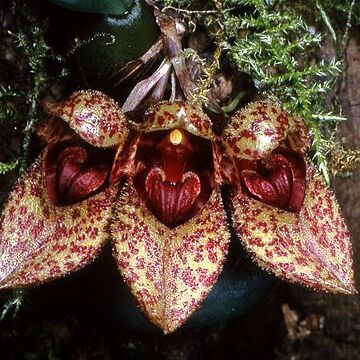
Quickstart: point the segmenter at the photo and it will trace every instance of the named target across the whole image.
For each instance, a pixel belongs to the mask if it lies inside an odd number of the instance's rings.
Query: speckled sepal
[[[303,119],[299,117],[292,117],[284,110],[277,105],[266,101],[257,101],[249,104],[234,115],[224,131],[223,138],[224,145],[228,155],[238,158],[253,160],[261,159],[266,157],[286,139],[287,139],[292,150],[298,153],[305,154],[308,150],[310,146],[310,136],[306,125]]]
[[[11,287],[21,287],[41,283],[45,281],[63,276],[84,266],[93,260],[98,253],[108,236],[107,230],[111,207],[117,192],[117,188],[107,188],[102,192],[77,204],[69,206],[54,206],[48,196],[44,172],[44,161],[45,153],[43,152],[37,160],[17,182],[6,203],[0,221],[0,288]]]
[[[120,146],[124,144],[128,135],[127,123],[126,118],[122,110],[119,106],[113,99],[98,91],[90,90],[74,92],[70,97],[59,103],[44,102],[44,107],[47,112],[52,115],[60,118],[67,122],[74,131],[87,142],[96,147],[103,147]]]
[[[154,106],[148,111],[142,124],[140,130],[144,132],[148,132],[162,130],[168,130],[174,128],[181,128],[197,136],[208,139],[213,140],[215,139],[212,129],[212,124],[210,118],[200,109],[191,107],[188,103],[181,101],[176,102],[163,102]]]
[[[260,266],[285,279],[316,289],[339,293],[351,294],[355,292],[352,264],[352,252],[349,233],[345,224],[334,196],[310,161],[307,161],[307,188],[304,202],[299,213],[288,212],[268,205],[240,193],[236,194],[233,199],[233,219],[235,230],[244,245],[253,256]]]
[[[114,254],[122,274],[138,301],[141,308],[154,324],[162,328],[165,333],[172,332],[185,322],[188,317],[196,310],[209,293],[221,271],[228,248],[229,234],[219,188],[216,188],[202,211],[184,224],[171,229],[159,222],[154,216],[143,204],[130,181],[124,185],[117,207],[117,212],[111,228],[112,237],[114,241]]]

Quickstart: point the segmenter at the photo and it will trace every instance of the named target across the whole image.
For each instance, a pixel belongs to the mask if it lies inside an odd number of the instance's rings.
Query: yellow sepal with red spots
[[[260,266],[269,271],[273,272],[284,279],[310,287],[314,289],[340,293],[350,294],[355,292],[351,245],[349,232],[346,226],[335,198],[331,191],[324,182],[321,176],[308,159],[307,161],[306,188],[305,198],[300,213],[286,211],[266,204],[239,191],[233,198],[233,212],[232,216],[235,230],[245,247]]]
[[[111,231],[114,244],[114,254],[121,272],[143,311],[152,322],[161,328],[166,333],[172,332],[185,322],[188,317],[196,310],[207,296],[215,283],[221,271],[228,250],[229,234],[225,212],[223,208],[219,187],[216,187],[202,211],[185,223],[174,228],[170,228],[162,224],[142,202],[132,184],[130,180],[122,189]]]
[[[6,202],[0,221],[0,288],[13,287],[23,287],[58,278],[83,267],[94,259],[108,238],[107,228],[112,206],[118,191],[116,187],[108,187],[102,192],[74,205],[66,206],[54,206],[48,195],[44,167],[45,150],[28,170],[17,182]]]

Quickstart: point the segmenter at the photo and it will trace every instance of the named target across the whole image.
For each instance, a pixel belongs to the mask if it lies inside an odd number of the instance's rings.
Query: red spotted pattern
[[[197,136],[208,139],[214,140],[214,135],[212,131],[212,125],[211,121],[206,114],[203,113],[201,109],[192,107],[184,102],[181,101],[177,102],[164,102],[152,107],[146,115],[143,123],[141,127],[142,131],[147,132],[161,130],[166,130],[176,128],[181,128]]]
[[[0,288],[28,286],[63,276],[84,266],[95,258],[108,236],[107,228],[112,206],[117,192],[117,188],[108,188],[102,192],[84,201],[72,206],[54,206],[49,198],[45,181],[44,166],[44,153],[38,159],[18,181],[6,202],[0,221]]]
[[[125,116],[114,100],[98,91],[78,91],[59,104],[46,103],[45,108],[53,117],[38,129],[40,136],[54,147],[65,140],[71,148],[63,152],[57,164],[44,152],[18,181],[5,204],[0,220],[0,288],[28,286],[63,276],[84,266],[97,255],[105,241],[111,237],[118,267],[146,315],[166,333],[176,330],[198,308],[211,290],[221,271],[228,248],[229,230],[219,188],[221,183],[229,183],[234,191],[232,214],[233,223],[238,236],[260,266],[286,279],[318,289],[346,293],[355,293],[352,265],[352,253],[349,234],[334,197],[310,162],[304,156],[309,148],[310,138],[303,119],[291,116],[276,105],[264,101],[252,103],[235,115],[224,131],[222,148],[216,141],[209,118],[200,110],[184,102],[165,102],[152,107],[136,130],[141,131],[130,138]],[[155,171],[161,162],[150,153],[137,163],[137,152],[143,133],[175,129],[212,141],[193,161],[194,169],[187,169],[181,183],[166,188],[162,172],[171,167],[173,175],[181,173],[170,155],[166,157],[164,169]],[[150,207],[133,183],[148,165],[150,174],[145,189]],[[96,154],[84,140],[95,147],[102,147],[100,160],[88,154]],[[67,202],[55,202],[57,190],[60,196],[68,195]],[[44,158],[50,159],[46,169],[54,169],[46,179]],[[82,169],[88,157],[94,160],[89,168]],[[204,169],[204,159],[215,164]],[[146,165],[145,158],[151,158],[155,164]],[[122,189],[119,180],[126,177],[127,181]],[[185,155],[181,159],[183,164],[188,163]],[[53,194],[48,191],[55,182]],[[111,154],[105,159],[102,152]],[[69,125],[61,125],[61,118]],[[195,203],[196,210],[189,212]],[[203,169],[198,174],[196,167]]]
[[[195,311],[206,297],[217,279],[222,268],[228,248],[229,234],[227,227],[226,217],[222,204],[219,188],[215,188],[211,197],[199,214],[180,226],[170,229],[157,220],[142,202],[130,181],[123,188],[117,207],[115,219],[111,230],[117,262],[123,276],[138,300],[141,308],[154,324],[159,326],[167,333],[175,330]]]
[[[310,161],[307,161],[307,182],[305,198],[299,213],[289,212],[269,205],[238,192],[233,199],[233,220],[236,232],[245,246],[261,266],[285,279],[317,289],[334,292],[349,293],[355,292],[352,265],[352,252],[349,233],[345,224],[334,196],[324,183],[320,175],[314,168]]]
[[[234,115],[230,122],[224,131],[223,140],[228,155],[238,158],[253,160],[264,158],[270,154],[274,149],[278,147],[283,140],[287,139],[293,150],[303,154],[308,150],[310,143],[310,139],[306,125],[302,118],[294,117],[290,116],[287,112],[275,105],[264,101],[251,103],[246,107]]]
[[[124,113],[115,101],[111,98],[97,91],[88,90],[73,93],[69,98],[59,103],[55,103],[45,102],[44,107],[47,112],[62,119],[67,122],[72,129],[87,142],[93,146],[102,147],[107,147],[123,145],[128,135],[127,123]]]

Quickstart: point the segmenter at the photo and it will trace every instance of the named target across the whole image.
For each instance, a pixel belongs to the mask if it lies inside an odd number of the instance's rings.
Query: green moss
[[[15,8],[16,20],[12,26],[3,36],[10,35],[13,46],[18,56],[26,59],[26,65],[23,83],[14,85],[13,83],[3,85],[0,89],[0,119],[2,123],[6,122],[15,123],[14,128],[14,132],[19,134],[23,138],[21,154],[14,154],[17,158],[7,163],[1,163],[1,174],[13,170],[18,166],[22,172],[27,166],[27,163],[30,141],[35,125],[40,118],[41,105],[41,101],[44,90],[49,85],[49,77],[45,68],[45,60],[52,55],[51,50],[46,43],[44,39],[44,25],[39,22],[26,2],[20,0],[12,2]],[[13,102],[9,102],[9,98],[16,98]]]
[[[211,34],[215,34],[220,24],[223,29],[222,49],[236,67],[250,75],[260,93],[279,102],[289,111],[305,118],[313,134],[313,144],[314,156],[320,169],[328,181],[326,139],[329,128],[334,128],[337,122],[345,119],[340,115],[341,109],[335,105],[330,110],[326,104],[326,100],[342,71],[342,54],[328,62],[319,58],[318,54],[325,35],[318,29],[327,29],[336,40],[338,28],[334,29],[327,12],[328,10],[334,17],[337,11],[344,15],[346,20],[339,23],[344,25],[339,33],[346,36],[352,2],[345,3],[313,0],[295,2],[280,0],[225,0],[221,2],[222,6],[221,13],[216,13],[216,1],[208,1],[201,4],[197,1],[190,2],[174,0],[166,0],[165,5],[186,9],[197,22],[203,24]],[[209,10],[207,12],[197,11],[203,9]]]

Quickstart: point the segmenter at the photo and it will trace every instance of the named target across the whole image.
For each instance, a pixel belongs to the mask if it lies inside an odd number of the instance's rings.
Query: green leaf
[[[134,0],[49,0],[52,2],[60,6],[71,10],[85,12],[103,14],[119,15],[123,15],[127,13],[131,8],[133,6]]]

